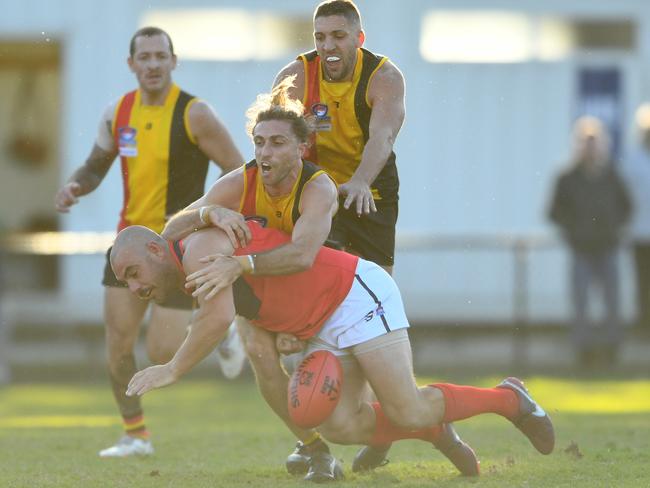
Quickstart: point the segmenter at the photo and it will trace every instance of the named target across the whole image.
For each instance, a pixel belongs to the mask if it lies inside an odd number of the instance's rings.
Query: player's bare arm
[[[92,149],[84,164],[77,169],[55,196],[55,209],[62,213],[68,213],[71,206],[78,203],[78,197],[85,195],[93,191],[98,187],[110,168],[117,155],[112,132],[112,119],[118,101],[114,101],[106,107],[99,122],[97,135]]]
[[[311,267],[318,252],[327,238],[331,229],[331,222],[338,208],[337,193],[336,187],[327,175],[321,175],[306,187],[301,198],[301,215],[296,222],[292,235],[291,242],[285,245],[264,253],[257,254],[255,260],[255,273],[262,275],[279,275],[290,274],[303,271]]]
[[[92,149],[84,165],[78,168],[69,179],[67,183],[58,191],[55,197],[55,206],[57,211],[63,213],[68,213],[71,206],[78,203],[78,197],[88,194],[97,188],[109,170],[117,154],[115,151],[106,151],[95,144]]]
[[[290,76],[294,76],[293,85],[289,90],[289,97],[302,101],[304,97],[305,83],[304,67],[301,60],[295,60],[283,68],[276,77],[273,83],[273,87],[277,86],[281,81]]]
[[[256,255],[252,263],[247,256],[238,256],[232,257],[220,255],[211,255],[201,259],[206,262],[212,261],[211,265],[187,276],[186,287],[194,289],[194,296],[204,295],[208,300],[223,288],[228,286],[244,273],[253,273],[261,275],[282,275],[303,271],[311,266],[316,255],[330,232],[332,218],[338,207],[336,186],[327,175],[322,174],[306,185],[301,198],[301,214],[294,227],[291,242],[267,252]]]
[[[243,165],[245,160],[235,145],[233,140],[225,126],[213,109],[207,102],[200,100],[190,105],[188,116],[190,130],[202,152],[220,167],[225,172],[231,171]]]
[[[250,238],[250,231],[245,223],[244,217],[238,211],[244,185],[244,169],[240,167],[217,180],[206,194],[172,217],[167,223],[161,235],[165,238],[171,240],[176,240],[184,238],[191,233],[202,228],[212,226],[222,229],[227,235],[233,247],[239,247],[245,245]]]
[[[386,61],[371,81],[368,92],[368,98],[372,108],[372,112],[369,125],[369,138],[364,148],[360,165],[350,180],[339,187],[340,193],[346,197],[344,203],[345,209],[355,204],[357,214],[367,214],[376,209],[370,186],[385,165],[405,117],[405,107],[404,100],[405,88],[403,75],[390,61]]]
[[[189,371],[213,350],[225,335],[227,330],[234,318],[235,313],[232,289],[228,287],[223,289],[209,302],[199,297],[199,307],[193,315],[188,335],[172,359],[166,364],[149,367],[135,374],[129,383],[127,390],[128,396],[141,395],[153,389],[162,387],[172,384]],[[187,245],[183,265],[187,274],[206,266],[197,259],[209,252],[222,252],[230,255],[233,249],[225,235],[212,231],[195,237]]]

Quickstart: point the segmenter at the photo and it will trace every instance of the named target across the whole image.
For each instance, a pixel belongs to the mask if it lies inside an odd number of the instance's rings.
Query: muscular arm
[[[332,181],[325,175],[321,175],[306,187],[301,198],[301,215],[295,224],[290,243],[264,253],[257,254],[255,258],[255,274],[264,275],[279,275],[296,273],[310,268],[320,248],[326,240],[331,228],[331,221],[337,209],[337,190]]]
[[[235,313],[232,288],[228,287],[222,290],[209,302],[200,297],[198,310],[194,313],[188,335],[172,359],[164,365],[153,366],[135,374],[128,385],[127,396],[141,395],[152,389],[163,387],[173,383],[189,371],[213,350],[223,337],[234,318]],[[211,252],[218,252],[232,255],[233,249],[225,235],[216,230],[203,233],[194,237],[186,249],[183,264],[186,273],[194,272],[205,265],[198,261],[200,257]]]
[[[220,208],[224,208],[234,211],[238,211],[244,183],[243,167],[224,176],[216,181],[212,186],[207,193],[184,209],[170,218],[162,232],[162,236],[167,239],[172,240],[182,239],[191,233],[208,225],[200,220],[199,215],[199,209],[204,206],[212,207],[208,214],[212,218],[213,210]]]
[[[235,145],[233,139],[223,123],[218,117],[210,105],[203,101],[198,101],[190,106],[188,116],[190,129],[196,140],[197,144],[201,151],[213,161],[225,172],[231,171],[242,165],[245,160]]]
[[[67,183],[57,192],[55,199],[55,205],[58,212],[67,213],[72,205],[76,204],[79,196],[85,195],[96,189],[106,175],[111,165],[117,154],[116,151],[106,151],[95,144],[92,149],[84,165],[78,168],[69,179]]]
[[[372,107],[372,112],[369,124],[369,138],[363,150],[361,162],[350,180],[340,187],[341,193],[347,197],[343,205],[348,208],[356,201],[357,214],[366,213],[370,210],[375,210],[370,190],[370,186],[385,165],[404,120],[405,113],[404,96],[405,91],[403,75],[391,62],[387,61],[373,78],[369,86],[368,97]]]
[[[199,298],[199,307],[193,315],[188,335],[168,364],[170,371],[176,380],[188,372],[214,349],[225,335],[234,318],[235,314],[231,287],[223,289],[213,300],[207,301]]]
[[[79,167],[57,193],[55,197],[55,204],[56,210],[62,213],[68,213],[72,205],[78,203],[78,197],[88,194],[97,188],[107,173],[118,152],[114,145],[112,130],[112,118],[117,102],[113,102],[106,107],[98,125],[98,132],[90,154],[83,165]]]
[[[309,268],[329,233],[332,219],[338,206],[336,186],[328,176],[323,173],[305,186],[301,199],[301,215],[295,225],[290,242],[267,252],[259,254],[254,258],[255,274],[268,275],[276,275],[296,273]],[[212,255],[203,259],[207,261],[212,260],[212,265],[188,276],[186,286],[195,289],[193,293],[196,297],[205,294],[206,299],[210,299],[215,293],[231,284],[243,273],[253,272],[248,256],[226,256]]]
[[[69,179],[68,182],[76,182],[80,185],[79,196],[87,194],[96,189],[106,175],[112,163],[117,155],[116,151],[106,151],[95,144],[92,149],[84,165],[78,168]]]
[[[369,138],[364,148],[360,164],[352,178],[362,180],[368,184],[372,183],[384,166],[393,148],[394,143],[403,123],[405,115],[404,94],[405,93],[403,76],[396,67],[387,61],[373,79],[369,90],[369,98],[372,105],[372,113],[369,125]]]
[[[163,387],[174,383],[190,370],[212,351],[224,336],[234,316],[234,307],[232,303],[232,292],[229,288],[222,291],[214,300],[200,304],[200,308],[196,311],[193,317],[189,334],[172,359],[166,364],[153,366],[136,373],[130,381],[126,392],[127,396],[142,395],[150,390]],[[230,319],[225,318],[230,315]]]

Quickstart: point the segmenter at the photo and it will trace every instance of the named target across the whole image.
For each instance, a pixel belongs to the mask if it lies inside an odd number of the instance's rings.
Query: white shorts
[[[328,350],[338,356],[352,355],[352,351],[347,349],[399,329],[404,329],[409,327],[400,292],[396,284],[392,278],[386,271],[376,264],[365,260],[359,259],[351,289],[345,299],[325,323],[317,335],[309,340],[306,349],[306,354],[316,350]]]

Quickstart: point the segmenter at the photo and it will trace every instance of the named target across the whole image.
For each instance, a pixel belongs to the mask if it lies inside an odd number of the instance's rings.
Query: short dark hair
[[[144,27],[136,31],[133,35],[130,42],[129,50],[131,58],[135,53],[135,42],[138,37],[151,37],[159,35],[165,36],[168,41],[172,55],[174,55],[173,43],[168,33],[162,29],[157,27],[149,26],[148,27]]]
[[[349,22],[361,24],[361,19],[359,11],[356,5],[350,0],[325,0],[318,5],[314,13],[314,18],[337,15],[343,15]]]

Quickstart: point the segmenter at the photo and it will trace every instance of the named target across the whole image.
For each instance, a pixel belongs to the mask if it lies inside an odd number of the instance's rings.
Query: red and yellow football
[[[289,413],[292,420],[296,425],[302,428],[312,428],[321,424],[332,414],[340,397],[343,378],[341,364],[333,353],[323,350],[318,350],[306,356],[292,375],[289,383],[288,400]]]

